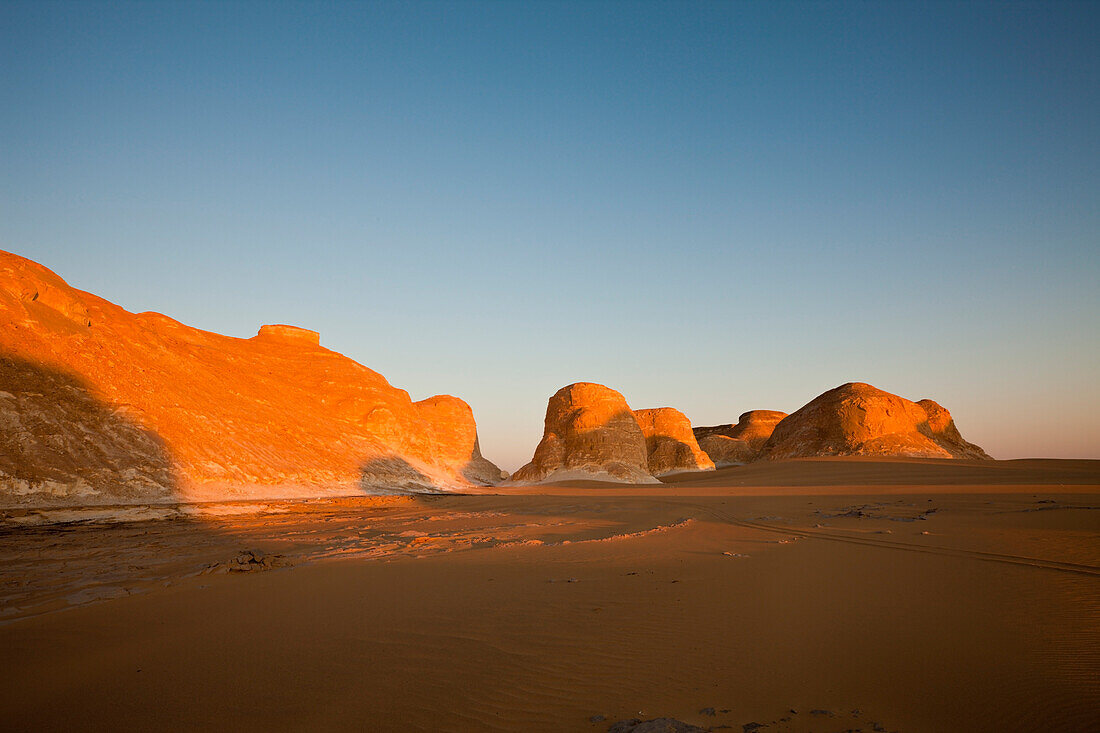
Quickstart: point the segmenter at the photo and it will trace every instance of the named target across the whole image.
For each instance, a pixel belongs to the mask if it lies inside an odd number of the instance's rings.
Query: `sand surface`
[[[0,730],[140,729],[449,731],[605,731],[617,720],[669,716],[707,728],[826,731],[1079,731],[1100,729],[1100,461],[969,462],[831,459],[769,463],[668,478],[665,486],[564,485],[509,489],[500,495],[372,498],[6,513],[0,526]]]

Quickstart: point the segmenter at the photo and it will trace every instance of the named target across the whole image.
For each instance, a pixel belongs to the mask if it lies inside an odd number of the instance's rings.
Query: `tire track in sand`
[[[1067,562],[1024,556],[948,547],[939,545],[920,545],[890,540],[856,537],[815,529],[786,527],[737,518],[720,510],[704,505],[686,504],[721,521],[737,526],[782,534],[890,549],[956,557],[1032,567],[1095,576],[1100,576],[1100,567],[1087,564]]]

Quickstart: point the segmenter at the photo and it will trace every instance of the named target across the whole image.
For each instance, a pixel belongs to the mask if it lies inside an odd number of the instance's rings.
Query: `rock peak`
[[[318,346],[320,342],[319,332],[295,326],[283,324],[270,324],[261,326],[255,338],[293,344]]]

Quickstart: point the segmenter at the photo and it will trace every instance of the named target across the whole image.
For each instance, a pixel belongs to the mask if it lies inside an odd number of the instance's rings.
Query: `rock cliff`
[[[131,313],[97,296],[74,289],[48,269],[16,255],[0,253],[0,504],[56,504],[228,499],[407,490],[435,491],[498,480],[501,472],[481,456],[470,407],[455,397],[440,396],[417,402],[370,369],[321,346],[316,332],[285,325],[265,326],[252,339],[238,339],[191,328],[158,313]]]

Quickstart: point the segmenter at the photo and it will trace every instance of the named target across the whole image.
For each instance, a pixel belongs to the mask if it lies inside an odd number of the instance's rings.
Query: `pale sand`
[[[835,459],[762,464],[670,479],[667,486],[575,485],[509,489],[507,495],[265,502],[260,514],[241,504],[213,505],[153,519],[130,507],[112,524],[98,508],[86,524],[44,524],[33,512],[7,516],[0,534],[0,729],[435,730],[605,731],[614,720],[668,716],[706,727],[758,722],[782,730],[987,731],[1100,729],[1100,461],[943,462]],[[295,566],[262,572],[220,573],[244,547],[282,555]]]

